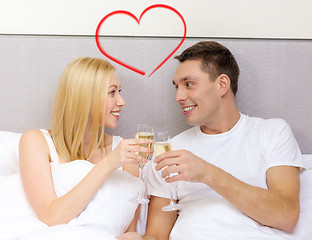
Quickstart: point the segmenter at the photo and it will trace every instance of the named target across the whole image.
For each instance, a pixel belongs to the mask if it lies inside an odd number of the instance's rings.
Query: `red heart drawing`
[[[127,64],[107,54],[100,44],[99,39],[99,31],[101,26],[105,20],[111,16],[118,14],[123,14],[127,15],[131,17],[139,24],[140,24],[141,19],[146,12],[154,8],[163,8],[168,9],[176,13],[181,19],[183,23],[184,27],[184,32],[183,37],[181,41],[177,47],[156,67],[148,77],[149,77],[159,69],[173,54],[177,51],[184,41],[186,36],[186,25],[185,21],[183,17],[177,10],[170,6],[161,4],[158,4],[150,6],[143,11],[140,16],[139,19],[134,15],[131,13],[127,11],[121,10],[115,11],[108,14],[101,20],[97,27],[95,37],[97,46],[103,55],[115,62],[127,68],[144,76],[145,72]]]

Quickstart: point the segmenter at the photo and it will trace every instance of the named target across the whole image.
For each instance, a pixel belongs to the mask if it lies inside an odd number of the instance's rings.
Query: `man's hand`
[[[154,161],[156,164],[156,171],[162,170],[162,177],[165,178],[168,183],[176,181],[201,182],[203,182],[204,177],[207,176],[207,167],[208,163],[190,152],[185,150],[180,150],[176,151],[169,151],[156,157]],[[178,174],[171,177],[166,177],[177,172]]]
[[[167,183],[177,181],[201,182],[207,185],[213,189],[219,194],[228,200],[246,215],[264,225],[280,229],[287,232],[292,232],[299,218],[300,207],[299,206],[299,192],[300,186],[299,169],[291,166],[279,166],[268,168],[266,177],[268,189],[253,186],[239,180],[223,170],[211,164],[206,162],[188,151],[181,150],[179,151],[170,151],[158,156],[154,161],[156,164],[156,170],[162,170],[162,177],[164,178],[172,173],[179,173],[166,179]]]

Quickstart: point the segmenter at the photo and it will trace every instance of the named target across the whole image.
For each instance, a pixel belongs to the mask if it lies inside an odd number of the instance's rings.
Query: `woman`
[[[138,205],[128,200],[134,198],[142,184],[138,177],[138,161],[146,162],[146,159],[138,155],[137,152],[145,152],[150,153],[150,149],[139,146],[139,144],[148,144],[151,140],[137,139],[124,140],[116,136],[110,136],[104,133],[105,127],[116,128],[121,108],[126,104],[120,93],[120,83],[112,65],[105,60],[83,57],[75,60],[68,65],[60,78],[55,100],[51,130],[31,130],[23,134],[20,141],[20,171],[25,192],[29,203],[40,220],[50,226],[64,224],[84,229],[88,227],[105,231],[112,236],[116,236],[128,231],[134,231],[136,227]],[[63,225],[61,230],[67,229]]]

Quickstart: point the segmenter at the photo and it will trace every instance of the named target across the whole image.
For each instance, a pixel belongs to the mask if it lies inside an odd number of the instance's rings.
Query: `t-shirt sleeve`
[[[161,171],[156,171],[155,168],[156,164],[152,160],[150,164],[148,165],[147,178],[146,182],[147,186],[147,191],[149,195],[154,196],[165,198],[170,198],[170,189],[169,185],[164,179],[161,175]],[[173,199],[176,199],[175,193],[173,191]]]
[[[304,166],[301,152],[297,142],[289,125],[284,120],[280,119],[270,119],[268,124],[265,130],[264,141],[265,152],[266,166],[266,170],[272,167],[277,166],[293,166],[298,167],[304,169]]]

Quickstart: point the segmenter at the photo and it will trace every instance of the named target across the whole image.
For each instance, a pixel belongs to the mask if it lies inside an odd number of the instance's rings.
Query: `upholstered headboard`
[[[237,100],[240,111],[248,115],[269,118],[284,118],[291,126],[303,153],[312,153],[312,73],[312,40],[306,40],[212,39],[218,41],[228,47],[236,57],[241,70]],[[94,37],[70,36],[42,36],[0,35],[0,130],[20,132],[35,128],[49,128],[52,97],[59,77],[66,65],[75,58],[81,56],[104,57],[97,48]],[[167,129],[174,135],[189,127],[186,123],[179,107],[174,101],[175,89],[171,82],[178,62],[171,57],[164,65],[149,78],[131,71],[113,62],[119,75],[123,89],[122,93],[127,103],[122,112],[118,128],[112,132],[128,138],[133,137],[136,123],[149,123],[160,129]],[[181,40],[177,38],[152,38],[108,37],[101,39],[103,45],[109,54],[118,58],[149,73],[173,50]],[[177,54],[187,47],[203,39],[187,38]]]

